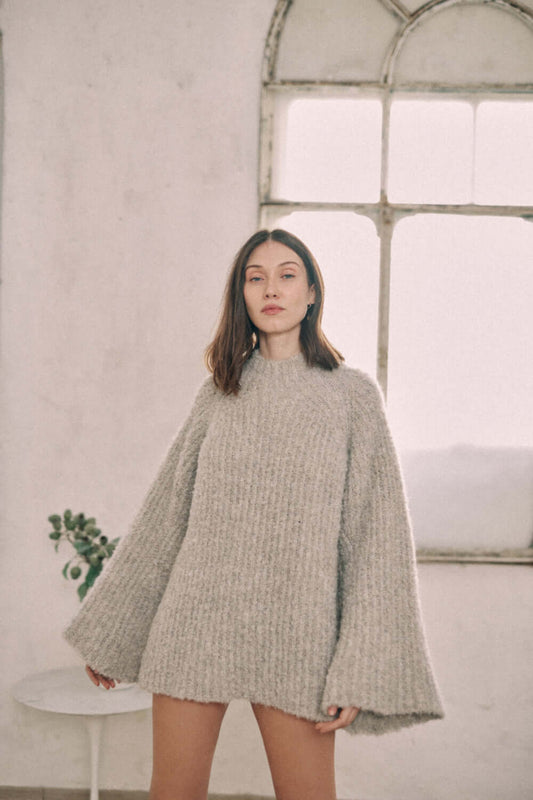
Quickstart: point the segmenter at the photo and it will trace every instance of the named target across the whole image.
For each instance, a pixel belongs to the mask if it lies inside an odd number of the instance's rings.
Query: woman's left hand
[[[338,718],[328,722],[320,721],[315,724],[315,728],[321,733],[326,733],[336,729],[344,727],[353,722],[360,709],[352,706],[343,708],[335,706],[328,706],[328,713],[336,714],[340,710],[340,714]]]

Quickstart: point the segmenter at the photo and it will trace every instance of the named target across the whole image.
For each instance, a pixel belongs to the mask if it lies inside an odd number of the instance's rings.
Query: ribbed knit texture
[[[359,706],[361,710],[346,732],[378,734],[445,716],[428,653],[420,610],[414,546],[402,475],[386,418],[382,391],[370,375],[343,364],[332,371],[308,366],[302,352],[283,360],[266,360],[256,349],[243,368],[239,397],[222,395],[209,375],[200,386],[190,413],[174,440],[130,530],[62,635],[93,668],[112,678],[135,682],[148,691],[206,702],[245,698],[312,720],[330,720],[327,706]]]

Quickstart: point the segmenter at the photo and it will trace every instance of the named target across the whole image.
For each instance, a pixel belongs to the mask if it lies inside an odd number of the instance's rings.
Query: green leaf
[[[92,587],[101,570],[91,564],[88,571],[85,579],[88,587]]]
[[[72,512],[70,509],[66,509],[63,516],[64,520],[70,520],[72,517]]]
[[[52,523],[55,531],[61,531],[62,525],[61,519],[60,518],[58,519],[53,521]]]
[[[67,571],[71,561],[68,561],[65,565],[62,571],[63,576],[67,579]]]
[[[49,538],[53,540],[59,540],[61,535],[60,532],[56,530],[49,533]]]
[[[74,546],[75,550],[81,555],[85,554],[93,550],[93,545],[91,542],[81,541],[75,541]]]
[[[57,514],[51,514],[47,519],[53,524],[54,522],[61,521],[61,517]]]
[[[77,590],[78,595],[81,601],[83,600],[86,594],[89,587],[87,585],[85,581],[84,583],[80,584],[80,585]]]
[[[78,566],[74,566],[70,571],[71,578],[75,580],[79,578],[82,572],[80,567]]]

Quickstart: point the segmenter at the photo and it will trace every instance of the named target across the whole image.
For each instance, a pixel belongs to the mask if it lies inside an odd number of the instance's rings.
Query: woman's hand
[[[101,683],[107,690],[111,687],[115,687],[115,683],[115,679],[107,677],[101,674],[94,670],[87,664],[85,668],[88,675],[92,682],[98,687]],[[121,683],[118,679],[116,682]]]
[[[353,722],[360,709],[357,707],[346,707],[342,708],[335,706],[328,706],[328,713],[335,715],[339,709],[340,713],[338,718],[328,722],[319,721],[315,724],[315,728],[321,733],[326,733],[336,729],[344,727]]]

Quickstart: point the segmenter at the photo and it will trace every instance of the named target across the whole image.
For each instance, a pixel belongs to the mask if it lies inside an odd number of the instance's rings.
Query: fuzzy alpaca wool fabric
[[[265,359],[256,348],[243,367],[239,396],[222,394],[208,375],[198,390],[190,412],[176,436],[126,536],[62,635],[94,669],[117,680],[135,682],[148,691],[205,702],[249,699],[310,720],[330,720],[328,706],[358,706],[361,710],[345,731],[350,734],[380,734],[445,716],[427,645],[420,608],[414,543],[402,476],[378,384],[363,371],[343,364],[331,371],[307,364],[303,351],[283,360]]]

